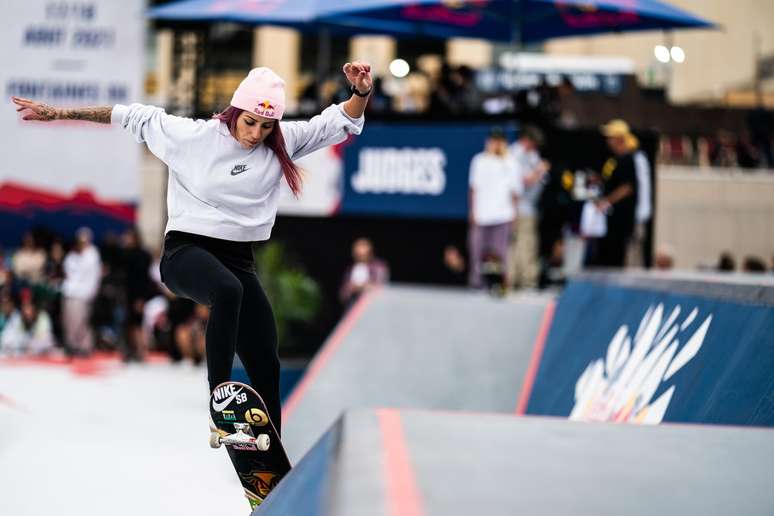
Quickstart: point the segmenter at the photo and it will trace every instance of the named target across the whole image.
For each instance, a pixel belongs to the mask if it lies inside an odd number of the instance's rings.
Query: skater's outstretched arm
[[[364,98],[353,93],[350,99],[337,105],[330,106],[308,121],[281,122],[281,128],[289,155],[294,160],[326,146],[332,145],[342,142],[351,134],[360,134],[364,123],[363,115],[372,86],[371,69],[369,64],[358,62],[346,63],[342,70],[350,84],[354,86],[360,94],[367,94]]]
[[[206,122],[166,114],[162,108],[139,104],[74,108],[59,108],[24,98],[12,97],[13,102],[22,114],[22,119],[28,121],[78,120],[104,124],[116,124],[130,132],[139,143],[145,143],[151,152],[176,171],[180,168],[177,159],[187,154],[190,147],[197,144],[197,136],[201,134]]]
[[[371,68],[370,64],[358,62],[354,62],[345,64],[342,69],[349,83],[356,88],[359,93],[364,94],[370,94],[373,85],[373,81],[371,75]],[[350,99],[343,103],[343,107],[348,116],[354,119],[360,118],[364,113],[368,100],[368,95],[364,97],[353,94]]]
[[[28,121],[78,120],[106,124],[111,124],[112,106],[72,108],[59,108],[27,99],[13,96],[12,99],[13,103],[17,105],[17,111],[27,111],[23,114],[22,119]]]

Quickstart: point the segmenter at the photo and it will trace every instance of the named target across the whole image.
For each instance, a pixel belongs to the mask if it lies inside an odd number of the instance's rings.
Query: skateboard
[[[223,382],[215,388],[210,398],[211,431],[210,438],[210,446],[214,448],[225,446],[251,507],[259,506],[269,493],[290,470],[291,466],[278,434],[272,422],[269,418],[266,406],[259,394],[248,385],[238,382]]]

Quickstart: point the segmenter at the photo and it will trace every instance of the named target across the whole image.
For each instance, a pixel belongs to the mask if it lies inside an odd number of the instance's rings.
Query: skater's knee
[[[228,278],[218,282],[214,287],[211,296],[212,305],[219,304],[240,304],[243,296],[243,285],[235,278]]]

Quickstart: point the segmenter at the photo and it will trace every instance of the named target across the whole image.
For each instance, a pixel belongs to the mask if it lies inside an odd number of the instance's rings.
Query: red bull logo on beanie
[[[272,118],[275,116],[275,108],[268,100],[264,100],[257,105],[253,110],[257,115]]]

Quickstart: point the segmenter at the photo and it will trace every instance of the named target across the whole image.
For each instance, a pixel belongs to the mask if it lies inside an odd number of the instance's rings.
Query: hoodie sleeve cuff
[[[111,114],[111,124],[118,125],[122,125],[129,111],[129,106],[118,104],[113,106]]]
[[[349,122],[348,128],[351,130],[349,132],[356,134],[360,134],[364,125],[365,118],[364,114],[357,118],[354,118],[347,114],[343,106],[343,102],[337,105],[339,113]]]
[[[362,115],[358,118],[354,118],[347,114],[346,111],[343,106],[343,103],[341,103],[337,105],[342,115],[351,122],[357,124],[361,123],[364,119],[364,115]]]

